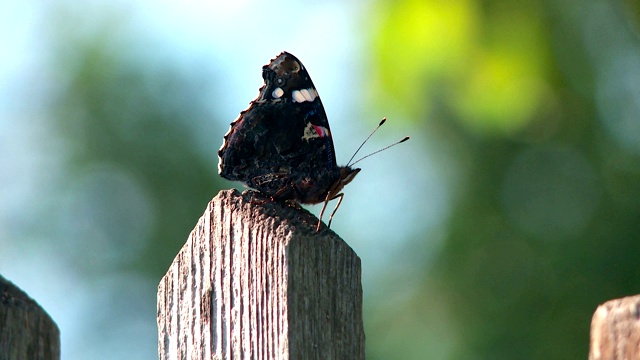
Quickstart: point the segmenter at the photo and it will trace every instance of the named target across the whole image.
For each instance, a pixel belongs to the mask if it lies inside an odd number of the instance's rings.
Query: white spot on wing
[[[292,97],[293,101],[296,102],[301,103],[306,101],[306,99],[299,90],[295,90],[294,92],[293,90]]]
[[[314,98],[310,92],[309,89],[303,89],[299,92],[305,97],[306,101],[312,102],[314,99]]]
[[[280,98],[284,93],[283,89],[279,87],[272,92],[272,96],[277,99],[278,98]]]
[[[306,101],[311,102],[313,102],[318,96],[318,95],[317,91],[313,88],[310,88],[306,89],[296,90],[292,92],[292,97],[295,103],[296,102],[301,103]]]

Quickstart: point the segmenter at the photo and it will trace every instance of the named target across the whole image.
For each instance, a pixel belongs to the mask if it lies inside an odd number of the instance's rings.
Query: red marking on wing
[[[329,133],[328,129],[325,128],[320,126],[314,125],[312,124],[317,134],[321,137],[330,137],[330,133]]]

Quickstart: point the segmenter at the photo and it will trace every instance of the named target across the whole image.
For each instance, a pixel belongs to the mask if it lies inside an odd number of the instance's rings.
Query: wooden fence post
[[[159,285],[157,315],[160,359],[357,359],[365,359],[365,339],[362,320],[361,260],[348,245],[331,231],[322,230],[315,234],[316,217],[304,210],[293,206],[267,201],[251,192],[240,193],[234,190],[220,192],[210,203]]]
[[[589,360],[621,360],[640,359],[640,295],[636,295],[619,299],[611,300],[599,306],[596,310],[593,316],[591,326],[591,338]]]
[[[15,360],[27,359],[32,360],[60,360],[60,336],[58,327],[45,311],[32,299],[25,293],[9,281],[0,275],[0,359]]]

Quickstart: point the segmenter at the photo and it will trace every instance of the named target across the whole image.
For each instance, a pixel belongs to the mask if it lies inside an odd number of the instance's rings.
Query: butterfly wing
[[[313,83],[302,63],[291,54],[284,52],[263,67],[264,84],[257,99],[252,102],[247,110],[243,111],[225,136],[223,145],[219,151],[219,174],[225,178],[242,182],[268,196],[278,199],[295,199],[302,202],[315,203],[322,201],[339,175],[339,170],[336,164],[334,148],[326,113]]]

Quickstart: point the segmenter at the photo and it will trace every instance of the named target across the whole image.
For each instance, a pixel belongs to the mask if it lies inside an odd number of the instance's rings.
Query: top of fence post
[[[60,335],[58,327],[48,314],[31,298],[24,292],[0,275],[0,359],[60,360]]]
[[[636,359],[640,358],[640,295],[635,295],[627,297],[608,301],[597,308],[592,318],[589,360],[611,360]]]
[[[319,233],[314,232],[317,220],[311,213],[296,206],[267,201],[251,192],[240,193],[234,190],[220,192],[210,203],[159,285],[158,292],[158,314],[159,354],[161,359],[365,359],[365,340],[362,319],[361,263],[359,258],[347,244],[334,233],[323,228]]]

